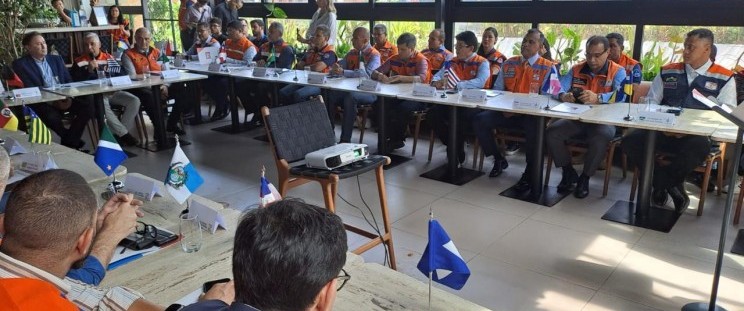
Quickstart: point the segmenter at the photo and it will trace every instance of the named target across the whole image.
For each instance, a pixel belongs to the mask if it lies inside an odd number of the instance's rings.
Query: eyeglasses
[[[350,279],[351,277],[342,267],[341,272],[341,274],[335,278],[338,279],[337,286],[337,291],[340,291]]]
[[[598,58],[602,56],[602,55],[608,51],[606,48],[603,52],[599,53],[585,53],[585,55],[587,59],[594,58]]]
[[[469,46],[465,44],[456,44],[455,47],[457,49],[461,49],[466,48]]]
[[[153,246],[158,234],[158,230],[155,226],[138,221],[135,228],[135,232],[136,240],[129,240],[128,245],[124,247],[120,253],[121,255],[125,252],[127,248],[132,248],[137,250],[149,248]]]

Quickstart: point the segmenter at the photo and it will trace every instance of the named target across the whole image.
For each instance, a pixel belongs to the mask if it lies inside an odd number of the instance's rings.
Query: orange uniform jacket
[[[347,53],[345,57],[346,63],[347,68],[343,68],[349,70],[354,70],[359,69],[359,50],[353,49]],[[373,47],[370,47],[367,53],[362,52],[362,56],[364,60],[365,64],[369,64],[373,55],[380,55],[380,52]]]
[[[479,66],[484,62],[488,62],[489,61],[485,58],[476,54],[472,59],[468,60],[461,60],[457,58],[454,58],[451,63],[451,68],[460,80],[464,81],[474,79],[477,74]],[[489,74],[489,77],[486,81],[482,88],[488,88],[491,84],[491,78]]]
[[[528,60],[523,60],[521,56],[515,56],[505,61],[501,68],[504,81],[504,90],[517,93],[529,93],[530,85],[534,79],[541,82],[545,80],[545,76],[549,74],[554,63],[540,56],[537,61],[530,67]]]
[[[585,90],[589,90],[596,93],[606,93],[614,91],[613,85],[614,77],[619,70],[624,70],[620,65],[608,60],[606,68],[603,68],[599,73],[592,76],[591,71],[584,61],[572,67],[573,75],[571,87],[577,87]]]
[[[417,76],[416,67],[419,62],[424,61],[430,66],[427,59],[421,52],[416,52],[406,61],[401,60],[397,54],[390,58],[391,71],[398,75],[411,76]],[[429,83],[431,80],[431,71],[427,69],[426,73],[426,77],[422,83]]]
[[[161,66],[156,62],[160,57],[160,51],[156,48],[151,47],[148,54],[144,55],[136,50],[135,48],[131,48],[125,52],[130,59],[131,59],[136,71],[136,74],[142,74],[144,65],[148,65],[150,70],[161,71]]]
[[[452,59],[454,55],[452,52],[446,49],[426,49],[421,52],[429,61],[430,66],[429,70],[433,73],[435,73],[441,69],[444,62],[448,59]]]
[[[309,49],[306,54],[303,60],[306,66],[309,66],[323,60],[323,58],[327,57],[331,54],[335,56],[335,52],[332,45],[328,44],[323,48],[319,52],[314,49]],[[331,66],[328,66],[321,72],[326,73],[330,72]]]
[[[60,291],[53,285],[47,282],[41,280],[28,278],[6,278],[0,280],[0,304],[5,311],[44,311],[48,310],[63,311],[75,311],[79,308],[64,297]]]
[[[227,57],[231,59],[238,60],[243,60],[244,55],[245,51],[249,49],[250,47],[255,46],[250,40],[245,37],[241,37],[241,39],[237,41],[230,39],[225,40],[225,46]]]
[[[385,62],[394,55],[398,55],[398,50],[397,46],[392,45],[389,40],[387,41],[386,41],[384,45],[381,45],[377,44],[373,47],[376,49],[380,52],[381,58],[381,63]]]

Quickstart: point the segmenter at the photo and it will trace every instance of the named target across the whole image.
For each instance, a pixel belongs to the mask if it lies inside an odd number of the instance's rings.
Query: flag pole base
[[[695,302],[693,303],[689,303],[682,307],[681,311],[705,311],[709,310],[720,311],[727,311],[726,309],[717,305],[712,306],[712,310],[708,302]]]

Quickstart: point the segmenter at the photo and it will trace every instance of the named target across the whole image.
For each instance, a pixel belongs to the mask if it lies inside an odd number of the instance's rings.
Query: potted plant
[[[0,0],[0,63],[9,64],[22,55],[23,50],[21,39],[27,28],[32,21],[36,20],[41,16],[50,18],[54,13],[54,17],[58,19],[55,12],[49,8],[49,1],[45,0]]]

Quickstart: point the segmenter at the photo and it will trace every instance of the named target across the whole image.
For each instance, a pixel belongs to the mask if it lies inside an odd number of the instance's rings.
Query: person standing
[[[337,18],[336,9],[333,3],[333,0],[317,0],[316,3],[318,8],[313,15],[309,26],[304,35],[301,34],[299,29],[297,29],[297,40],[302,43],[307,44],[312,44],[312,35],[316,34],[316,30],[318,26],[323,25],[330,29],[330,34],[328,40],[328,45],[334,46],[336,42],[337,30]]]

